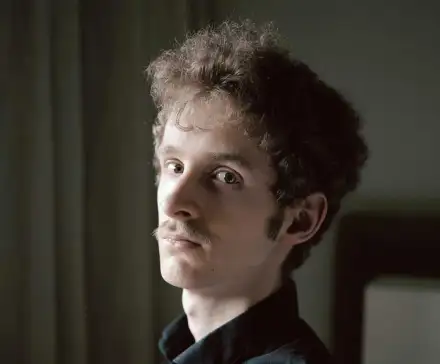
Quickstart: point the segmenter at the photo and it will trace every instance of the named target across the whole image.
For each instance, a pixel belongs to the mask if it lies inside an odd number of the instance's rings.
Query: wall
[[[342,214],[350,210],[368,209],[427,210],[440,210],[440,171],[438,159],[440,155],[440,145],[437,141],[440,131],[440,104],[438,100],[440,93],[440,23],[438,19],[440,3],[432,1],[382,1],[374,0],[366,2],[312,0],[308,1],[284,0],[259,1],[241,0],[216,1],[219,18],[250,18],[258,22],[274,21],[294,55],[307,63],[327,81],[347,95],[354,103],[365,119],[365,134],[371,149],[371,157],[363,176],[363,182],[358,191],[347,200]],[[330,231],[323,242],[315,249],[309,262],[296,273],[300,296],[300,306],[303,315],[316,330],[327,344],[331,345],[331,316],[334,232]]]
[[[426,364],[438,363],[440,352],[439,341],[440,313],[438,309],[440,305],[440,282],[433,280],[417,280],[405,278],[379,278],[371,283],[366,290],[365,299],[364,349],[363,364],[389,363],[409,364],[419,362]]]

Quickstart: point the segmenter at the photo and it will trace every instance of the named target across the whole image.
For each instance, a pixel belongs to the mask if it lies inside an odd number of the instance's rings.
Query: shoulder
[[[330,354],[326,351],[317,351],[310,353],[306,353],[302,352],[296,348],[294,344],[287,344],[271,352],[261,356],[255,357],[249,360],[244,362],[243,364],[275,364],[334,364],[331,360]]]
[[[293,338],[289,341],[269,352],[257,357],[255,357],[245,362],[247,364],[320,364],[333,364],[333,362],[330,354],[326,347],[309,326],[301,319],[301,323],[298,328],[300,329]]]
[[[333,364],[330,354],[325,348],[319,347],[315,348],[311,347],[306,351],[301,350],[296,343],[289,343],[269,353],[256,357],[244,362],[244,364],[315,364]]]

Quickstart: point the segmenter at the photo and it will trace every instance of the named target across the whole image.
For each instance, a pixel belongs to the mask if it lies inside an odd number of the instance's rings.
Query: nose
[[[177,180],[167,186],[164,186],[165,191],[162,191],[163,200],[162,204],[163,211],[167,216],[176,220],[185,221],[195,219],[200,216],[200,207],[196,183],[190,179],[186,178],[182,176]]]

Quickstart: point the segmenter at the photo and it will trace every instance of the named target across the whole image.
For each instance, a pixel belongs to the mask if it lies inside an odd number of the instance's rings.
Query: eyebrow
[[[233,162],[239,164],[240,166],[250,170],[254,169],[255,167],[249,160],[242,155],[237,153],[224,152],[226,153],[209,153],[209,156],[212,161],[221,162]],[[157,154],[162,156],[183,154],[181,149],[177,148],[173,146],[169,145],[170,146],[163,147],[158,149]]]
[[[239,154],[235,153],[215,153],[211,154],[212,161],[213,160],[220,162],[233,162],[239,164],[240,166],[250,170],[254,169],[254,167],[250,161],[243,156]]]

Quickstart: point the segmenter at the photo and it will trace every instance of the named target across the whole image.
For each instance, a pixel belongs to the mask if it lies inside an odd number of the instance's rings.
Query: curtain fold
[[[82,92],[81,21],[79,6],[79,0],[74,0],[67,2],[53,1],[51,36],[52,44],[51,57],[52,83],[52,113],[54,152],[55,188],[54,192],[55,202],[55,271],[57,315],[56,319],[57,349],[56,363],[74,363],[85,364],[87,360],[87,328],[85,278],[85,268],[86,264],[84,244],[85,197],[84,170],[85,165],[82,120]]]
[[[87,68],[84,74],[84,127],[86,138],[86,220],[85,235],[87,264],[87,289],[89,320],[89,362],[122,363],[138,363],[150,361],[155,351],[153,336],[155,328],[152,309],[155,297],[153,289],[153,263],[156,259],[155,242],[151,235],[155,220],[155,195],[150,163],[152,150],[150,136],[151,128],[146,119],[149,111],[143,70],[147,62],[148,52],[148,34],[144,31],[149,8],[141,1],[110,2],[105,8],[91,2],[83,5],[83,58]]]
[[[11,3],[10,9],[9,76],[10,94],[7,105],[11,122],[9,132],[14,135],[9,156],[13,167],[7,178],[15,185],[14,203],[17,209],[15,217],[15,238],[8,242],[15,245],[15,257],[11,260],[17,262],[19,278],[14,289],[16,308],[15,351],[6,346],[5,351],[9,357],[1,362],[16,363],[86,363],[86,335],[84,313],[85,304],[83,271],[84,263],[82,231],[83,210],[81,104],[80,89],[81,75],[80,66],[78,1],[65,1],[61,7],[58,2],[42,1],[20,1]]]

